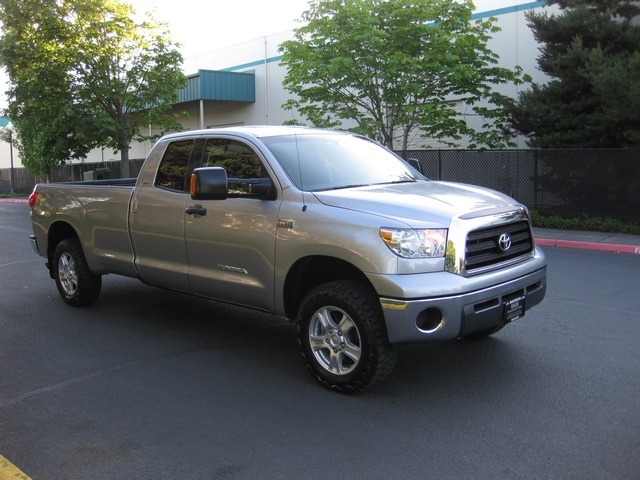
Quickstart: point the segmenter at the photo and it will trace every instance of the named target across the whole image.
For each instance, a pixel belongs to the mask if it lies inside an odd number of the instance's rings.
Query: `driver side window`
[[[235,196],[249,196],[252,194],[250,182],[234,182],[234,180],[247,180],[268,179],[268,175],[260,159],[254,151],[248,146],[237,141],[225,139],[209,139],[206,144],[201,167],[221,167],[226,170],[229,181],[229,194]]]

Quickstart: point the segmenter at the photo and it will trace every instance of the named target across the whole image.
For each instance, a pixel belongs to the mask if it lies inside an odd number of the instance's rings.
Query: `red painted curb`
[[[616,244],[568,240],[552,239],[536,238],[535,241],[537,245],[544,246],[588,250],[612,252],[617,253],[640,254],[640,245],[632,245]]]

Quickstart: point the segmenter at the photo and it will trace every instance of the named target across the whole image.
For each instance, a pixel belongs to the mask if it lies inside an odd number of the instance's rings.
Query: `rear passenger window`
[[[188,184],[185,180],[189,160],[194,142],[193,140],[173,142],[167,148],[158,169],[154,185],[158,187],[181,192],[186,192]]]

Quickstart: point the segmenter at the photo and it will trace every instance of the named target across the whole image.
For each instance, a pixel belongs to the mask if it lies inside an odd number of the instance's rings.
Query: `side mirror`
[[[228,195],[227,174],[225,169],[221,167],[205,167],[194,169],[190,180],[190,195],[193,200],[223,200],[227,199]]]
[[[250,193],[259,197],[264,198],[268,198],[272,192],[272,182],[270,178],[253,178],[249,180],[250,189]]]
[[[419,160],[414,158],[410,158],[406,160],[405,160],[408,164],[416,170],[421,173],[423,173],[422,165],[421,164]]]

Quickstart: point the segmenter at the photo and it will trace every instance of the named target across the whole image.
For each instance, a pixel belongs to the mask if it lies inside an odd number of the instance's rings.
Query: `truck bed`
[[[34,232],[38,241],[38,247],[49,253],[48,241],[55,238],[57,229],[62,236],[64,228],[73,225],[83,245],[88,265],[96,273],[114,273],[135,277],[134,256],[128,229],[130,200],[134,190],[136,179],[110,179],[105,180],[41,184],[37,186],[39,208],[38,212],[39,220],[34,222]]]
[[[137,179],[135,178],[127,178],[123,179],[114,179],[94,180],[84,181],[68,182],[64,182],[52,183],[58,185],[63,185],[104,186],[134,187],[136,183]]]

